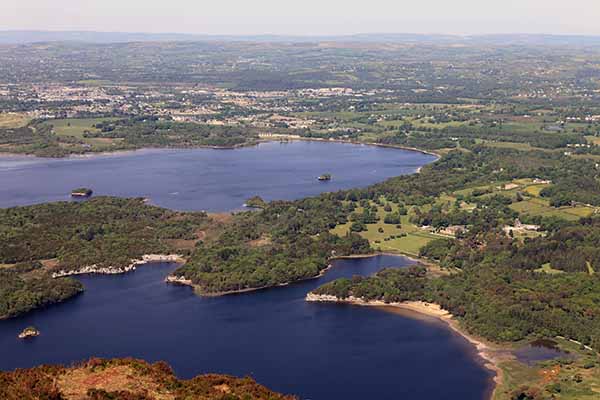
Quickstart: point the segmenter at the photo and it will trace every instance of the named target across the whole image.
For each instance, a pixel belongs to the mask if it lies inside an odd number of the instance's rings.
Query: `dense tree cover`
[[[523,243],[513,240],[503,233],[494,231],[482,232],[471,231],[463,238],[458,240],[450,239],[442,239],[431,242],[421,249],[421,256],[437,260],[445,267],[466,269],[486,264],[501,264],[515,269],[530,270],[538,270],[542,265],[549,264],[555,270],[567,272],[582,272],[592,274],[600,267],[600,221],[598,217],[581,219],[578,223],[566,223],[558,226],[546,236],[525,239]]]
[[[52,279],[49,273],[45,272],[39,272],[30,264],[21,264],[11,268],[0,268],[0,319],[12,317],[43,306],[63,301],[83,291],[83,286],[78,281],[68,278]]]
[[[247,207],[260,209],[264,208],[267,204],[264,199],[263,199],[259,196],[254,196],[245,201],[245,206],[247,206]]]
[[[143,199],[123,199],[104,197],[97,197],[85,202],[62,202],[4,209],[0,209],[0,263],[10,264],[22,262],[58,258],[58,268],[65,270],[91,265],[121,267],[129,265],[132,259],[139,258],[145,254],[157,254],[176,251],[169,240],[176,239],[195,239],[194,231],[209,223],[205,213],[181,213],[163,209],[145,204]]]
[[[6,305],[7,314],[14,315],[13,308],[21,312],[63,298],[47,291],[46,287],[52,284],[47,275],[55,270],[70,270],[92,265],[100,267],[123,267],[145,254],[177,253],[190,254],[188,263],[177,272],[190,279],[206,293],[212,293],[277,285],[316,276],[328,265],[328,259],[334,256],[370,252],[368,242],[355,234],[341,238],[329,233],[329,229],[347,220],[351,208],[328,196],[291,202],[275,202],[268,205],[263,211],[240,213],[213,238],[206,238],[204,243],[198,240],[213,224],[206,214],[174,212],[145,204],[142,199],[125,199],[98,197],[85,202],[63,202],[5,209],[0,210],[0,263],[11,264],[57,259],[47,267],[36,264],[42,275],[28,286],[22,282],[29,269],[22,266],[11,267],[11,279],[6,281],[6,289],[0,298]],[[23,294],[40,285],[43,299],[30,300]],[[67,281],[56,281],[57,291],[67,293],[60,284]],[[12,307],[21,301],[29,306]]]
[[[189,380],[179,380],[169,366],[164,361],[151,364],[144,361],[132,359],[116,359],[110,360],[94,358],[86,362],[68,367],[60,366],[44,366],[28,369],[18,369],[12,372],[0,372],[0,398],[7,400],[61,400],[75,392],[78,398],[90,400],[151,400],[164,397],[177,399],[202,400],[291,400],[296,398],[276,393],[258,384],[252,378],[237,378],[232,376],[212,374],[197,376]]]
[[[369,277],[356,276],[352,278],[344,278],[333,281],[322,286],[315,290],[314,293],[332,295],[342,299],[352,297],[361,298],[367,300],[382,300],[389,303],[413,300],[423,300],[428,290],[429,281],[426,277],[426,268],[419,266],[410,266],[412,267],[393,269],[395,268],[385,269],[379,272],[375,276]]]
[[[564,170],[560,173],[555,174],[554,185],[542,190],[541,195],[550,199],[550,204],[557,207],[565,205],[569,205],[573,202],[577,202],[596,205],[600,204],[600,184],[596,178],[595,173],[598,169],[592,161],[583,162],[565,158],[562,163]]]
[[[491,267],[486,265],[468,269],[462,273],[453,274],[448,278],[432,280],[432,293],[430,298],[460,318],[468,329],[493,340],[508,341],[522,339],[530,335],[549,337],[560,335],[578,340],[600,351],[600,280],[596,277],[581,273],[551,275],[537,272],[519,270],[494,263]]]
[[[103,267],[124,267],[145,254],[184,253],[189,251],[178,246],[178,241],[197,241],[196,232],[210,223],[205,213],[180,213],[146,205],[142,199],[123,199],[100,197],[84,202],[63,202],[5,209],[0,209],[0,264],[16,265],[0,268],[0,317],[11,317],[45,305],[62,301],[82,291],[80,282],[70,279],[53,279],[50,274],[57,270],[70,270],[92,265]],[[52,260],[45,267],[40,261]]]
[[[302,234],[293,238],[280,237],[273,243],[253,247],[252,245],[242,244],[213,245],[198,249],[187,264],[176,271],[175,274],[184,276],[197,285],[202,293],[215,293],[274,286],[317,276],[327,266],[329,258],[336,255],[360,254],[369,251],[368,242],[356,235],[350,235],[342,238],[323,232],[317,239]]]
[[[85,133],[85,137],[122,139],[124,144],[135,148],[148,147],[197,147],[201,146],[230,147],[254,143],[258,138],[257,132],[249,128],[220,125],[211,125],[195,123],[181,123],[150,116],[140,116],[132,118],[115,121],[99,123],[94,126],[101,131]]]
[[[331,195],[324,195],[319,197],[290,202],[271,202],[262,211],[238,214],[235,219],[216,240],[206,242],[195,251],[186,265],[178,269],[174,274],[190,280],[204,293],[213,293],[234,291],[278,285],[317,276],[327,265],[330,257],[365,253],[371,251],[368,241],[355,234],[340,237],[330,234],[329,230],[337,224],[346,222],[351,209],[338,200],[334,200]]]

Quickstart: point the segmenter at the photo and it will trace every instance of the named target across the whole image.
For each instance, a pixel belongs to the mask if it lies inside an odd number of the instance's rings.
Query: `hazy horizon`
[[[79,29],[0,29],[0,33],[18,33],[22,32],[43,33],[84,33],[138,35],[180,35],[216,37],[238,37],[242,38],[263,37],[279,37],[284,38],[288,37],[307,38],[325,38],[329,37],[336,38],[359,36],[375,36],[396,35],[400,36],[404,35],[427,36],[434,36],[462,37],[466,38],[471,37],[502,36],[548,36],[567,37],[571,36],[576,37],[600,37],[600,33],[577,33],[521,32],[500,32],[478,33],[435,33],[407,31],[392,31],[388,32],[368,31],[361,31],[346,33],[332,34],[306,33],[216,33],[169,31],[164,32],[113,30]]]
[[[173,0],[168,3],[151,0],[131,0],[127,2],[112,0],[91,3],[72,0],[4,0],[8,3],[0,17],[1,30],[78,31],[143,33],[168,33],[222,35],[276,35],[309,36],[400,33],[470,35],[505,34],[600,35],[600,25],[596,23],[600,15],[600,3],[590,4],[589,0],[510,0],[486,2],[479,0],[456,0],[451,2],[438,0],[399,1],[371,0],[368,4],[355,0],[331,0],[327,2],[311,0],[301,2],[284,2],[272,0],[256,0],[252,2],[229,0],[207,4],[196,4],[183,0]]]

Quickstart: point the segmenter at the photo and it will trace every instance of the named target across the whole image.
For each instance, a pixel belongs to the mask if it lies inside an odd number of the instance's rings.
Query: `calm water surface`
[[[139,268],[136,272],[120,276],[80,277],[88,291],[70,301],[17,319],[0,322],[0,369],[34,366],[43,363],[68,363],[92,356],[111,357],[133,356],[151,361],[164,360],[171,364],[179,376],[189,378],[199,373],[216,372],[240,376],[249,375],[275,390],[299,395],[303,399],[437,399],[482,399],[488,388],[490,376],[475,359],[468,343],[437,321],[408,318],[383,310],[357,306],[307,303],[303,300],[307,292],[330,280],[344,276],[369,275],[384,267],[401,267],[411,264],[406,258],[382,256],[368,259],[338,260],[325,277],[289,286],[252,293],[216,298],[198,298],[191,289],[164,284],[162,280],[175,266],[160,264]],[[19,341],[15,336],[27,325],[34,325],[43,333],[32,341]]]
[[[524,346],[514,351],[514,354],[519,361],[528,365],[536,365],[538,362],[559,359],[575,359],[574,355],[561,350],[556,342],[548,339],[538,339],[540,340],[535,340]]]
[[[97,195],[111,195],[125,197],[147,197],[155,204],[177,210],[229,211],[241,208],[245,200],[258,194],[267,200],[301,198],[329,191],[367,186],[394,176],[413,172],[419,167],[433,161],[435,157],[416,152],[370,146],[334,143],[304,142],[279,143],[269,142],[257,146],[232,150],[195,149],[189,150],[144,150],[130,153],[61,159],[43,159],[28,157],[0,157],[0,208],[62,200],[68,200],[72,189],[83,186],[92,188]],[[320,182],[315,178],[324,173],[330,173],[334,178],[328,182]]]
[[[150,361],[165,360],[171,364],[179,376],[187,378],[206,372],[226,373],[240,376],[249,375],[275,390],[314,400],[345,399],[482,399],[489,391],[490,375],[473,356],[473,347],[437,320],[407,318],[385,310],[346,305],[306,303],[305,294],[328,281],[344,276],[372,274],[384,267],[403,267],[411,263],[403,257],[382,256],[367,259],[339,260],[326,276],[286,287],[220,298],[199,298],[188,288],[166,285],[162,279],[176,267],[169,264],[155,264],[122,276],[86,276],[80,278],[87,289],[85,293],[67,302],[14,319],[0,322],[0,369],[8,370],[48,363],[69,363],[92,357],[139,357]],[[202,150],[156,150],[86,158],[53,160],[16,157],[0,157],[0,207],[4,207],[67,199],[71,189],[80,186],[91,186],[97,194],[149,197],[154,204],[176,209],[222,211],[237,209],[251,196],[258,194],[267,199],[292,199],[345,188],[366,186],[389,177],[411,172],[434,159],[429,155],[399,150],[332,143],[295,142],[287,144],[267,143],[256,147],[226,151]],[[43,335],[30,341],[18,341],[16,335],[29,324],[38,327]],[[331,173],[335,179],[326,183],[317,182],[315,177],[323,173]]]

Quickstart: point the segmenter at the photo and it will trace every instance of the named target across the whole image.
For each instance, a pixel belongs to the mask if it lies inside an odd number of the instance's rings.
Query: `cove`
[[[131,152],[60,159],[43,159],[31,157],[0,156],[0,208],[65,200],[69,200],[71,190],[81,186],[93,188],[95,195],[107,195],[123,197],[146,197],[153,204],[177,210],[221,212],[241,209],[246,199],[258,194],[266,200],[293,200],[332,191],[367,186],[395,176],[415,172],[418,168],[435,160],[434,156],[413,151],[354,144],[298,141],[286,143],[269,142],[250,147],[228,150],[199,149],[177,150],[143,150]],[[316,177],[329,172],[334,179],[320,183]]]
[[[176,266],[168,264],[152,264],[122,276],[83,276],[79,278],[87,288],[86,292],[70,301],[14,319],[0,322],[0,369],[6,370],[48,363],[69,363],[91,357],[137,357],[151,361],[166,360],[180,377],[188,378],[200,373],[213,372],[252,377],[275,390],[298,395],[302,399],[325,400],[332,399],[361,400],[370,398],[387,399],[417,398],[422,399],[481,399],[489,395],[491,374],[474,358],[474,349],[461,337],[436,320],[408,318],[382,309],[338,304],[317,304],[305,302],[304,297],[309,291],[333,279],[358,275],[370,275],[385,267],[403,267],[413,264],[409,259],[395,256],[379,256],[371,258],[336,260],[324,277],[287,286],[250,293],[213,298],[200,298],[189,288],[164,284],[163,279]],[[15,335],[28,325],[38,326],[42,335],[30,341],[19,341]]]

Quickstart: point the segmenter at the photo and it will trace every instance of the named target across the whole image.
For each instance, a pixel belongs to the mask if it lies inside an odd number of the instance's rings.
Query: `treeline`
[[[529,132],[523,131],[515,132],[510,129],[500,126],[468,126],[437,128],[417,129],[408,124],[391,134],[381,135],[378,139],[378,143],[399,145],[432,150],[446,148],[456,148],[458,144],[462,147],[471,147],[481,140],[501,142],[508,142],[529,144],[534,147],[548,149],[555,149],[564,148],[572,144],[586,144],[587,141],[583,134],[578,133],[533,131]]]
[[[100,132],[87,132],[84,137],[122,139],[125,144],[136,148],[145,147],[194,147],[203,146],[230,147],[253,143],[259,138],[257,132],[250,128],[221,125],[211,125],[195,123],[185,123],[162,119],[155,116],[140,116],[114,121],[97,123],[95,126]]]
[[[427,272],[426,268],[419,266],[411,266],[406,268],[396,268],[385,269],[379,272],[375,276],[369,277],[355,276],[351,278],[344,278],[333,281],[326,284],[313,291],[315,294],[324,295],[332,295],[340,299],[345,299],[353,297],[369,300],[380,300],[389,303],[423,300],[425,299],[429,290],[429,280],[426,276]]]

